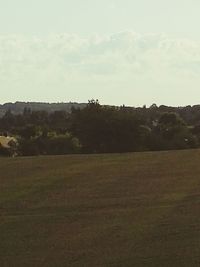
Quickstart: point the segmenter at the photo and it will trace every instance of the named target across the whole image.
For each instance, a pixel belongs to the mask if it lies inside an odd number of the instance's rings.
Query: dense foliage
[[[163,106],[158,107],[154,104],[149,108],[132,108],[123,106],[119,107],[104,106],[100,105],[98,101],[91,100],[84,108],[72,108],[70,112],[62,110],[49,112],[43,110],[33,111],[29,108],[25,107],[23,113],[19,114],[14,114],[9,109],[0,120],[0,135],[11,135],[16,137],[18,141],[17,154],[27,156],[34,155],[84,153],[104,153],[125,152],[140,151],[180,149],[195,148],[200,146],[200,108],[191,107],[179,108],[174,108]],[[0,147],[0,154],[9,155],[4,148]]]

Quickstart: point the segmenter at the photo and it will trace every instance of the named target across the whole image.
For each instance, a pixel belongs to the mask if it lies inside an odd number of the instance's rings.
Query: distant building
[[[4,136],[0,136],[0,155],[14,156],[18,155],[16,153],[17,144],[17,140],[14,137]]]
[[[0,145],[5,148],[10,148],[13,144],[17,144],[17,140],[13,137],[6,136],[8,137],[4,136],[0,136]]]

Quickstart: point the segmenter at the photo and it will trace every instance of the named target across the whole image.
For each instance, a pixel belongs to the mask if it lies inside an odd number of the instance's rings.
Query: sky
[[[200,104],[200,32],[199,28],[200,22],[200,0],[68,0],[0,0],[0,103],[20,101],[65,102],[73,101],[86,103],[88,99],[99,99],[102,104],[128,105],[133,106],[150,105],[154,103],[178,106]]]

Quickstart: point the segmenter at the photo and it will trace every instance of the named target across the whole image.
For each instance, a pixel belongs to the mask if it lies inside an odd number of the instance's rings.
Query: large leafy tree
[[[74,110],[72,116],[72,127],[71,129],[74,135],[78,137],[83,147],[83,152],[91,152],[95,153],[102,152],[124,152],[140,150],[140,126],[142,125],[142,121],[139,119],[131,112],[127,109],[123,107],[122,109],[116,108],[111,107],[101,106],[98,101],[93,100],[88,103],[87,107],[82,110]]]

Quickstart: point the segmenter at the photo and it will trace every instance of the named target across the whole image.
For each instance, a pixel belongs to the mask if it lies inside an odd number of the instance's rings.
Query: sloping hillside
[[[23,113],[24,109],[27,108],[33,110],[31,111],[35,111],[42,110],[48,112],[52,112],[60,110],[64,110],[68,112],[70,112],[72,107],[78,108],[82,108],[86,106],[86,104],[82,103],[68,102],[70,103],[54,103],[26,102],[17,102],[13,103],[6,103],[2,105],[0,103],[0,117],[1,117],[9,110],[14,114],[19,114]]]
[[[0,209],[1,213],[0,228],[0,266],[46,266],[50,267],[81,266],[150,266],[154,267],[159,266],[199,266],[200,258],[200,216],[199,212],[200,198],[200,150],[195,150],[184,151],[103,155],[92,155],[2,159],[0,161]]]

